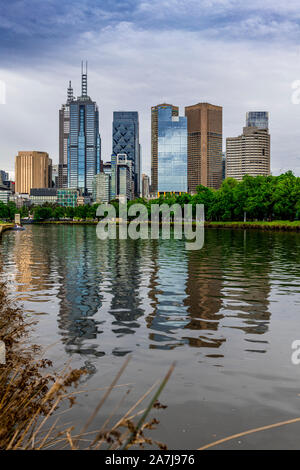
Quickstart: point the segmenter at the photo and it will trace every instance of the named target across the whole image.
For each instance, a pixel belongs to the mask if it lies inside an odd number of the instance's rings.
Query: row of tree
[[[146,203],[150,214],[152,204],[158,204],[166,203],[170,206],[178,202],[182,206],[185,204],[192,204],[194,212],[197,204],[203,204],[205,208],[205,219],[209,221],[241,221],[245,219],[250,220],[300,220],[300,177],[296,177],[291,171],[277,176],[256,176],[258,177],[245,176],[241,182],[231,178],[224,179],[220,189],[215,190],[199,185],[195,195],[185,194],[177,196],[173,194],[161,195],[158,199],[146,201],[138,201]],[[130,205],[136,201],[130,201]]]
[[[138,202],[146,205],[149,215],[151,211],[151,205],[165,203],[170,206],[174,204],[192,204],[194,212],[197,204],[205,204],[205,220],[216,221],[242,221],[245,217],[249,220],[300,220],[300,177],[297,177],[290,171],[279,176],[255,177],[245,176],[241,183],[230,177],[224,180],[220,189],[215,190],[199,185],[196,194],[192,195],[184,193],[180,195],[170,194],[162,195],[158,198],[147,200],[142,198],[127,202],[129,206]],[[20,213],[22,218],[34,214],[34,220],[59,219],[95,219],[97,210],[98,204],[75,207],[62,207],[55,204],[45,204],[41,206],[24,207],[17,209],[15,204],[11,202],[4,204],[0,201],[0,219],[13,220],[15,213]],[[110,203],[116,207],[116,215],[118,215],[118,201],[114,200]]]

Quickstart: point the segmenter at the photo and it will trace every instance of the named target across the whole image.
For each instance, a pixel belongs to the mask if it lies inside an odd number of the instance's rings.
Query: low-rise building
[[[57,189],[57,201],[58,205],[66,207],[77,207],[77,199],[79,195],[80,197],[80,193],[78,189],[70,188],[65,188],[61,189]]]
[[[46,203],[56,204],[57,202],[57,192],[56,188],[34,188],[30,190],[30,199],[32,204],[35,205],[42,205]]]
[[[6,189],[0,188],[0,201],[6,204],[9,202],[11,194],[12,194],[10,190],[8,189]]]

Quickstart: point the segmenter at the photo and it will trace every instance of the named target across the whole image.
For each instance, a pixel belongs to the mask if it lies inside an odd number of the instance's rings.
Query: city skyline
[[[151,147],[150,125],[151,117],[150,109],[155,103],[170,102],[182,108],[194,103],[207,101],[222,106],[224,111],[223,151],[226,137],[239,135],[246,111],[265,110],[270,113],[270,133],[272,137],[272,173],[277,174],[289,169],[300,175],[299,153],[300,145],[300,107],[292,103],[293,83],[300,78],[298,40],[299,31],[297,6],[294,2],[284,9],[278,2],[252,2],[251,6],[238,2],[203,2],[172,0],[165,2],[110,2],[110,8],[103,2],[90,2],[89,6],[76,1],[72,3],[72,15],[66,15],[68,1],[62,5],[54,0],[51,6],[40,3],[33,8],[15,8],[13,0],[3,13],[3,21],[0,27],[0,37],[2,41],[0,79],[6,83],[6,105],[0,105],[0,167],[12,172],[14,156],[17,150],[34,148],[48,152],[54,164],[58,163],[58,147],[57,110],[65,100],[65,90],[70,78],[75,89],[79,89],[78,70],[81,59],[87,59],[90,65],[89,82],[90,93],[101,109],[100,126],[102,139],[103,161],[109,160],[111,149],[111,126],[113,111],[137,110],[140,118],[140,140],[143,150],[143,166],[140,171],[150,175]],[[32,20],[36,13],[42,21],[37,24]]]

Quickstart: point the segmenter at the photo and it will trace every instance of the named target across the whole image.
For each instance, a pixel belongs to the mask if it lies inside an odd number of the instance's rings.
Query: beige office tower
[[[241,181],[245,175],[256,176],[266,176],[270,175],[270,136],[268,130],[252,126],[243,128],[243,134],[237,137],[229,138],[226,139],[226,178],[231,177]]]
[[[148,175],[144,174],[142,174],[142,197],[148,199],[150,196],[150,179]]]
[[[188,191],[192,193],[196,192],[196,187],[200,184],[204,186],[217,189],[221,186],[222,180],[222,107],[213,105],[208,103],[199,103],[194,105],[185,107],[185,116],[187,117],[188,139]]]
[[[172,106],[172,116],[179,116],[179,107],[164,103],[159,105],[153,106],[151,109],[151,194],[156,195],[158,187],[158,109],[161,107]]]
[[[20,151],[15,159],[15,193],[25,193],[30,194],[30,190],[34,188],[48,188],[51,180],[50,175],[52,161],[50,160],[47,152],[31,151]]]

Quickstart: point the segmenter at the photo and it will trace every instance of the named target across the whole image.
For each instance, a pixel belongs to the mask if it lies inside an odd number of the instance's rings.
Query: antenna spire
[[[67,90],[67,104],[68,104],[72,101],[74,100],[73,91],[73,89],[71,85],[71,81],[69,81],[69,86]]]
[[[81,68],[82,82],[82,96],[87,96],[87,66],[88,64],[86,60],[85,65],[85,67],[84,68],[84,63],[82,60],[81,64]]]

